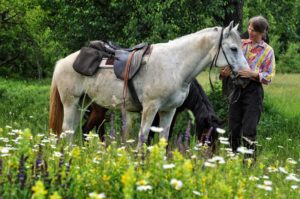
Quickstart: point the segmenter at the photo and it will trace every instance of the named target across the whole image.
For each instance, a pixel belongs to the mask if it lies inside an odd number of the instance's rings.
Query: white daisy
[[[226,131],[225,130],[220,128],[216,128],[216,131],[220,134],[224,134]]]
[[[258,184],[256,187],[262,189],[266,190],[267,191],[272,191],[272,187],[270,186]]]
[[[193,194],[194,194],[198,196],[201,196],[201,193],[195,190],[194,189]]]
[[[164,166],[163,164],[163,169],[171,169],[175,167],[175,164],[165,164]]]
[[[176,190],[180,190],[181,189],[183,185],[182,181],[178,180],[173,178],[173,180],[172,178],[170,183],[172,187],[173,186]]]
[[[293,190],[298,189],[298,185],[292,185],[291,187]]]
[[[248,149],[245,147],[240,147],[236,150],[239,152],[243,154],[253,154],[254,152],[254,150],[252,149]]]
[[[207,160],[204,164],[205,167],[216,167],[216,164],[208,162]]]
[[[288,174],[288,172],[285,168],[281,167],[277,168],[279,169],[279,171],[285,174]]]
[[[137,190],[140,191],[145,191],[152,190],[152,186],[150,185],[139,185],[141,186],[137,186]]]
[[[250,176],[249,179],[251,181],[258,181],[259,179],[259,178],[254,176]]]
[[[285,179],[285,180],[289,181],[293,181],[300,182],[300,179],[296,176],[297,175],[292,173],[288,175]]]
[[[125,142],[130,143],[132,143],[136,141],[134,139],[130,139]]]
[[[295,160],[291,158],[287,158],[287,162],[291,164],[297,164],[297,160],[296,162]]]
[[[101,193],[99,194],[95,192],[91,192],[93,193],[89,193],[89,197],[93,199],[102,199],[106,198],[106,197],[105,193]]]
[[[150,126],[150,130],[157,133],[161,133],[163,130],[163,128],[159,127],[152,126],[151,128]]]

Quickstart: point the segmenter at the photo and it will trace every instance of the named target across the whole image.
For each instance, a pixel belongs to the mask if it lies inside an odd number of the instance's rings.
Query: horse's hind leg
[[[67,139],[71,144],[73,141],[73,135],[75,131],[75,128],[78,123],[80,118],[80,114],[78,106],[79,98],[80,97],[76,98],[74,97],[72,101],[63,102],[64,111],[63,130],[66,133]]]

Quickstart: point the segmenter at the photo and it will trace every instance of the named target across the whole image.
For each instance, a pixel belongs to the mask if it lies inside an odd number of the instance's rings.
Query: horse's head
[[[219,134],[217,129],[222,127],[224,125],[225,121],[226,120],[221,120],[220,118],[215,115],[210,118],[211,119],[206,120],[201,132],[198,132],[198,141],[203,144],[206,144],[211,147],[213,154],[216,148],[216,144],[218,139]]]
[[[249,68],[249,66],[243,54],[242,49],[241,41],[238,30],[237,31],[238,25],[238,23],[234,28],[233,25],[233,20],[229,25],[229,26],[223,29],[222,28],[218,45],[216,61],[216,66],[220,67],[224,67],[228,65],[230,65],[232,70],[236,72],[242,69]]]

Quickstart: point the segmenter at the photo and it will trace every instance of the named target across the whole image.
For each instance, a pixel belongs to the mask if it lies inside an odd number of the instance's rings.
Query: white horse
[[[138,148],[142,145],[144,140],[148,137],[149,129],[156,114],[159,113],[160,119],[160,126],[164,129],[160,136],[168,139],[170,125],[175,111],[184,101],[188,93],[191,81],[207,66],[215,60],[217,67],[232,66],[233,71],[237,71],[248,66],[241,49],[241,42],[239,34],[237,30],[237,26],[233,27],[233,21],[229,26],[224,29],[220,27],[209,28],[178,38],[167,43],[152,44],[152,54],[144,56],[141,68],[133,80],[138,98],[142,105],[142,116],[139,134]],[[52,81],[52,88],[50,102],[50,109],[49,128],[58,133],[69,130],[74,131],[79,121],[79,101],[81,96],[86,94],[96,103],[103,107],[110,109],[121,109],[123,101],[123,81],[117,79],[113,71],[109,69],[101,69],[93,76],[84,76],[76,72],[72,66],[80,51],[78,51],[58,61],[55,68]],[[138,112],[138,106],[130,95],[127,95],[125,102],[126,111],[131,112]]]

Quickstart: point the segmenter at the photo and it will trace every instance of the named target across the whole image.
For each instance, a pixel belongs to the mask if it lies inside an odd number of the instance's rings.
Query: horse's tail
[[[49,120],[49,129],[53,132],[58,135],[62,132],[63,116],[64,115],[63,110],[63,105],[61,101],[57,86],[54,80],[54,78],[52,81],[50,97],[50,101]]]

